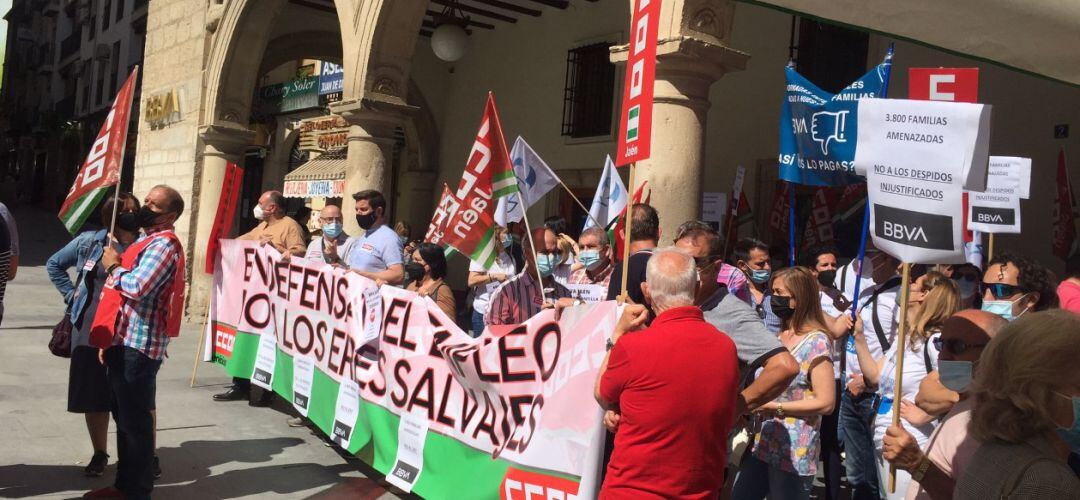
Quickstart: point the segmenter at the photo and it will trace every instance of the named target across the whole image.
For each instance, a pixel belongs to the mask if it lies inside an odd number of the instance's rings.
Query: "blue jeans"
[[[733,487],[731,498],[738,500],[759,500],[767,497],[771,500],[809,500],[813,485],[814,476],[802,476],[792,473],[783,471],[758,459],[747,453],[738,471]]]
[[[149,498],[153,487],[154,425],[151,411],[155,408],[156,378],[162,361],[151,359],[135,349],[124,346],[115,346],[104,351],[113,397],[113,416],[116,422],[116,435],[118,462],[114,486],[125,494],[126,498],[133,499]]]
[[[474,310],[472,316],[472,329],[471,336],[475,338],[479,336],[483,332],[485,325],[484,318],[484,314],[478,312]]]
[[[842,396],[840,423],[842,429],[844,449],[846,455],[845,464],[847,480],[852,490],[852,500],[878,500],[879,492],[873,435],[874,402],[876,394],[867,390],[858,396],[854,396],[845,389]]]

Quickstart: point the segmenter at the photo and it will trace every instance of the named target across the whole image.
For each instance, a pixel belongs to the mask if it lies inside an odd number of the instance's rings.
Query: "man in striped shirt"
[[[522,247],[525,258],[525,265],[519,274],[507,280],[493,292],[488,313],[485,317],[485,325],[510,325],[523,323],[545,308],[552,307],[558,302],[560,306],[569,306],[574,302],[568,290],[563,286],[555,282],[551,274],[552,269],[546,269],[547,275],[541,274],[544,282],[537,284],[537,257],[533,255],[529,235],[524,235],[522,243]],[[532,240],[541,246],[536,249],[537,254],[547,257],[559,254],[557,243],[546,247],[544,235],[546,228],[536,228],[532,234]]]
[[[146,233],[121,256],[113,247],[105,247],[101,261],[109,277],[94,323],[94,330],[111,331],[111,345],[104,354],[113,395],[113,413],[117,426],[118,467],[114,486],[93,491],[85,495],[90,498],[149,498],[153,487],[154,427],[152,411],[155,407],[157,373],[166,354],[170,335],[175,335],[183,303],[176,300],[177,286],[182,299],[183,254],[181,244],[173,232],[173,224],[183,211],[184,201],[175,189],[160,184],[149,192],[135,220]]]

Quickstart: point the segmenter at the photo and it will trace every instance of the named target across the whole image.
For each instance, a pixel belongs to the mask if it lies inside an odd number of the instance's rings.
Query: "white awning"
[[[1013,69],[1042,76],[1074,85],[1080,85],[1080,0],[766,0],[739,0],[747,3],[758,4],[842,24],[846,24],[896,38],[910,40],[969,57],[991,61]]]
[[[336,156],[322,155],[305,163],[285,176],[283,190],[283,196],[297,198],[328,197],[341,197],[344,191],[345,177],[347,162],[345,156]]]

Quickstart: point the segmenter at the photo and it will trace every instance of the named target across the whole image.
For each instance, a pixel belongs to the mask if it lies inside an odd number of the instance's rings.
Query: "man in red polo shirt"
[[[730,338],[703,320],[703,313],[693,305],[699,279],[693,258],[680,250],[671,248],[655,252],[646,265],[646,281],[642,287],[644,297],[657,315],[649,328],[641,329],[648,317],[648,310],[642,305],[628,305],[613,333],[607,357],[601,367],[596,387],[596,398],[601,406],[620,415],[614,449],[600,495],[604,499],[631,498],[717,498],[722,487],[727,450],[727,437],[733,425],[738,389],[738,365],[735,346]]]

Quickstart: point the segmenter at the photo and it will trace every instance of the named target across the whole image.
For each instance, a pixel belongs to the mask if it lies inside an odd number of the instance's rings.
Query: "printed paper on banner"
[[[274,334],[262,334],[260,338],[253,371],[250,379],[252,383],[267,390],[272,390],[272,382],[276,361],[277,344]]]
[[[570,294],[570,298],[587,302],[599,302],[606,299],[608,290],[606,286],[597,284],[568,284],[563,284]]]
[[[888,59],[836,94],[822,90],[789,66],[786,70],[787,84],[780,117],[779,179],[793,183],[820,186],[836,186],[861,183],[863,179],[855,175],[854,163],[859,126],[858,113],[860,100],[880,97],[892,63]]]
[[[968,227],[973,230],[996,234],[1015,234],[1021,232],[1020,198],[1024,188],[1021,184],[1023,178],[1030,179],[1031,160],[1027,158],[1007,157],[990,157],[986,192],[969,192]]]
[[[302,356],[293,358],[293,405],[302,416],[307,417],[311,401],[312,389],[314,374],[314,362],[313,358]]]
[[[708,222],[716,222],[718,223],[723,222],[727,208],[727,193],[723,192],[704,192],[702,196],[702,220]]]
[[[973,164],[981,161],[985,167],[988,157],[977,158],[979,151],[977,144],[985,140],[988,131],[989,109],[986,105],[927,101],[873,99],[860,102],[858,148],[855,159],[856,168],[866,173],[869,202],[871,207],[871,232],[875,246],[906,263],[954,263],[963,259],[963,208],[962,193],[966,179],[975,176]]]
[[[429,425],[427,418],[406,413],[401,415],[399,423],[398,436],[398,447],[391,471],[386,477],[387,482],[407,492],[411,492],[423,469],[423,451]]]
[[[383,317],[383,311],[382,296],[380,292],[380,287],[375,286],[371,286],[364,290],[364,308],[363,335],[361,345],[366,344],[378,338]]]
[[[635,0],[630,31],[632,36],[628,48],[622,105],[620,116],[620,130],[615,161],[615,166],[622,166],[649,158],[651,150],[651,131],[655,76],[656,50],[661,7],[661,0]]]
[[[349,449],[350,443],[359,413],[359,386],[354,380],[344,379],[339,384],[331,439],[343,449]]]

